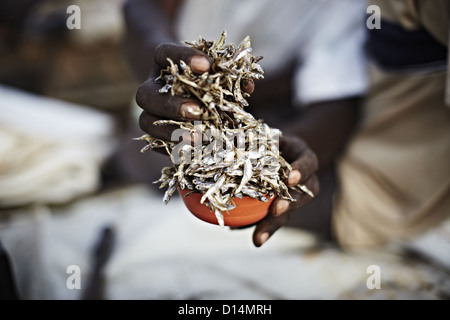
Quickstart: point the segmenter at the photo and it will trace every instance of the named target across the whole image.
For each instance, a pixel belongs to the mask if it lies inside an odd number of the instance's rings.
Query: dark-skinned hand
[[[316,156],[312,150],[299,138],[295,136],[281,136],[279,146],[281,154],[291,165],[292,169],[288,174],[288,178],[285,182],[288,187],[293,187],[299,184],[305,185],[315,196],[319,191],[319,183],[315,173],[318,168],[318,161]],[[287,222],[291,214],[311,200],[311,196],[299,190],[294,190],[290,189],[290,194],[297,201],[292,201],[281,199],[277,197],[272,203],[266,217],[257,223],[253,235],[253,244],[258,247],[264,243],[281,227]]]

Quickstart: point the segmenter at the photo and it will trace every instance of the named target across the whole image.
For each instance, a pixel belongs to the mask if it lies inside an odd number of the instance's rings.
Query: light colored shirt
[[[228,31],[227,43],[239,44],[248,34],[251,39],[254,56],[264,56],[260,63],[265,71],[265,76],[269,77],[290,67],[295,63],[294,88],[293,102],[300,106],[315,102],[332,99],[337,99],[364,93],[367,86],[365,57],[363,47],[365,36],[365,19],[367,6],[365,1],[343,0],[285,0],[281,1],[265,0],[186,0],[178,20],[177,33],[179,40],[196,41],[200,35],[207,40],[218,40],[223,30]]]

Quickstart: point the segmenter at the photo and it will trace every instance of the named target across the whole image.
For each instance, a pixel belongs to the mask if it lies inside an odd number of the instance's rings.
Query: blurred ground
[[[284,228],[277,233],[262,248],[255,248],[251,243],[251,230],[229,230],[205,223],[189,213],[178,196],[165,207],[160,198],[144,186],[134,185],[107,192],[101,195],[86,198],[69,206],[52,208],[41,206],[3,213],[0,233],[5,246],[10,252],[22,297],[28,299],[81,299],[89,288],[93,269],[93,250],[104,228],[108,227],[114,230],[113,250],[104,270],[103,286],[95,298],[110,299],[343,299],[450,299],[450,263],[445,266],[399,249],[356,253],[344,252],[332,247],[321,247],[310,235],[294,229]],[[81,268],[81,290],[69,290],[65,284],[69,276],[67,269],[72,264]],[[381,270],[381,289],[368,289],[366,282],[370,275],[366,269],[376,264]],[[442,246],[442,241],[428,244]]]
[[[121,39],[123,28],[120,10],[122,0],[74,1],[60,1],[6,0],[1,2],[0,49],[0,78],[2,98],[0,104],[0,196],[0,239],[11,257],[15,281],[22,299],[78,299],[85,298],[112,299],[450,299],[450,227],[449,223],[409,243],[398,243],[382,251],[362,252],[344,252],[336,248],[322,245],[312,236],[299,230],[283,228],[261,248],[254,248],[251,242],[252,229],[230,231],[199,221],[190,214],[177,196],[165,207],[158,189],[142,183],[137,166],[130,165],[128,174],[136,178],[119,185],[104,185],[103,169],[113,148],[135,150],[141,161],[148,161],[148,167],[159,172],[160,160],[139,154],[140,145],[130,140],[125,144],[115,141],[132,121],[132,102],[137,85],[129,73],[122,51]],[[112,251],[105,263],[98,287],[92,288],[95,271],[95,248],[105,227],[112,229]],[[78,4],[82,9],[82,30],[68,31],[65,25],[67,16],[65,9],[70,4]],[[67,268],[72,265],[79,266],[81,271],[81,289],[70,290],[66,284],[68,277]],[[379,266],[381,271],[381,289],[369,290],[366,284],[369,274],[366,269],[372,265]],[[51,172],[42,177],[42,167]],[[17,8],[6,14],[4,8]],[[21,187],[15,194],[12,185]]]

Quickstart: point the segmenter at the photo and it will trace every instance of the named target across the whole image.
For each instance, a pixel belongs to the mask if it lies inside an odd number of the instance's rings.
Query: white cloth
[[[281,1],[263,0],[187,0],[179,16],[177,27],[177,33],[180,40],[197,40],[200,35],[208,40],[218,39],[224,29],[228,33],[227,43],[239,43],[247,35],[251,36],[253,55],[264,57],[260,64],[268,76],[288,67],[291,62],[296,61],[294,85],[294,102],[299,105],[303,105],[324,100],[337,99],[365,92],[367,85],[363,46],[365,39],[365,18],[367,5],[365,1],[343,0],[285,0]]]
[[[99,184],[101,167],[103,162],[113,149],[113,141],[114,123],[112,117],[101,112],[78,105],[32,94],[0,85],[0,208],[36,204],[61,204],[91,192],[96,191]]]

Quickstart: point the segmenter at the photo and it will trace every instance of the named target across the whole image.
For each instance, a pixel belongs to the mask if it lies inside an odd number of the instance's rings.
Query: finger
[[[163,119],[153,115],[145,111],[141,113],[139,120],[139,125],[142,130],[147,133],[153,137],[166,141],[171,141],[172,135],[175,130],[180,128],[176,125],[167,124],[161,125],[155,125],[154,122]]]
[[[289,186],[294,186],[299,183],[307,180],[318,168],[318,161],[314,152],[299,138],[294,136],[283,136],[280,140],[280,150],[285,159],[292,162],[291,164],[292,170],[288,173],[288,177],[285,182]]]
[[[286,160],[287,161],[292,162],[300,158],[305,150],[309,149],[305,142],[299,138],[295,136],[287,135],[283,135],[279,137],[279,149],[281,153]]]
[[[301,191],[292,191],[291,194],[296,201],[292,202],[278,198],[274,200],[269,209],[269,214],[257,224],[253,234],[253,242],[255,246],[259,247],[263,244],[281,227],[287,222],[293,210],[292,209],[301,207],[310,201],[312,198]],[[319,183],[317,177],[313,174],[305,183],[306,186],[316,194],[319,192]],[[277,208],[281,208],[283,209],[277,212]]]
[[[185,142],[189,141],[198,145],[202,143],[202,135],[199,130],[191,132],[188,130],[180,128],[178,125],[172,124],[155,124],[155,121],[162,120],[163,119],[143,111],[139,118],[139,125],[142,130],[147,133],[153,137],[166,141],[178,142],[182,141],[180,139],[184,140]]]
[[[295,190],[290,189],[290,193],[292,197],[296,201],[291,201],[279,198],[278,197],[274,200],[269,208],[270,215],[275,216],[280,216],[284,214],[290,210],[304,206],[307,203],[312,200],[311,196],[302,191],[297,189]],[[318,179],[316,175],[312,175],[304,184],[314,195],[317,195],[319,191],[319,183]]]
[[[136,102],[141,108],[149,113],[163,118],[176,120],[197,119],[201,119],[201,110],[199,101],[195,99],[176,96],[172,96],[171,94],[167,93],[164,94],[159,92],[163,85],[162,83],[153,79],[149,79],[140,85],[136,94]]]
[[[307,147],[295,161],[291,163],[292,170],[289,172],[288,181],[288,186],[294,186],[299,183],[303,183],[309,179],[318,169],[318,161],[317,157],[314,152]]]
[[[257,224],[253,233],[253,242],[256,247],[260,247],[263,244],[281,227],[286,223],[288,219],[288,215],[284,214],[276,217],[272,215],[268,215]]]
[[[163,69],[169,66],[168,58],[170,58],[174,63],[178,64],[181,60],[190,66],[193,72],[200,74],[209,71],[211,66],[211,62],[207,55],[201,51],[191,47],[174,44],[160,44],[155,50],[155,61],[159,68]]]
[[[290,171],[289,170],[287,181],[287,185],[291,187],[295,186],[299,183],[301,178],[301,174],[299,170],[295,169],[294,169]]]
[[[312,150],[308,148],[308,149],[304,150],[298,159],[291,163],[292,171],[297,170],[300,174],[300,178],[296,184],[293,178],[291,182],[295,185],[298,183],[303,183],[309,179],[318,169],[318,163],[316,154]]]

